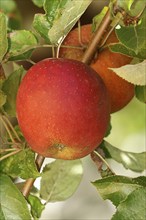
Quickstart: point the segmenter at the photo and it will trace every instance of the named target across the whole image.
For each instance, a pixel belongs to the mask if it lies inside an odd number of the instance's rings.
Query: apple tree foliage
[[[38,219],[45,207],[45,204],[49,202],[63,201],[70,197],[76,190],[82,180],[83,168],[81,160],[68,161],[62,160],[56,160],[45,165],[40,173],[38,170],[35,161],[35,153],[29,149],[21,132],[18,125],[11,124],[11,120],[16,121],[16,108],[15,106],[17,91],[22,79],[26,72],[24,66],[20,65],[20,61],[25,61],[33,63],[31,59],[33,51],[43,47],[57,47],[85,12],[92,0],[81,1],[72,0],[31,0],[38,7],[44,9],[44,13],[35,14],[30,30],[21,30],[21,19],[15,0],[0,0],[0,93],[0,126],[5,128],[6,132],[1,133],[0,142],[1,146],[0,153],[0,196],[1,200],[0,209],[0,220],[25,219]],[[112,159],[120,163],[127,169],[137,172],[143,172],[146,168],[146,152],[138,153],[123,151],[103,140],[100,148],[101,155],[97,149],[90,156],[96,164],[101,175],[101,179],[98,179],[90,185],[95,187],[102,198],[110,200],[117,209],[111,220],[131,220],[146,219],[146,205],[145,201],[146,195],[146,177],[144,176],[133,178],[117,175],[111,170],[105,159]],[[111,15],[111,27],[115,28],[119,43],[109,45],[110,49],[115,52],[126,54],[134,58],[132,63],[119,68],[112,69],[116,74],[135,85],[135,95],[139,101],[146,103],[146,17],[146,5],[145,1],[137,0],[129,0],[125,1],[121,0],[111,0],[108,6],[93,18],[93,29],[97,28],[109,7]],[[21,192],[26,180],[30,178],[40,178],[40,189],[32,187],[30,194],[26,199]],[[103,168],[104,162],[107,167]]]

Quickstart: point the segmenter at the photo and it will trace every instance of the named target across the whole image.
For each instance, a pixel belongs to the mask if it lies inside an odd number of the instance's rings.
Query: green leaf
[[[146,28],[146,9],[144,13],[144,14],[141,20],[138,25],[134,26],[136,25],[131,26],[133,25],[126,27],[128,26],[122,26],[118,29],[116,29],[116,34],[120,42],[120,44],[122,44],[122,50],[123,51],[117,50],[121,48],[117,46],[111,46],[112,51],[119,52],[123,53],[122,52],[124,51],[123,47],[124,49],[126,46],[125,52],[126,50],[126,49],[132,51],[133,54],[139,58],[146,59],[146,40],[145,36]],[[126,53],[127,55],[127,52]]]
[[[0,0],[0,10],[7,14],[8,13],[10,13],[16,9],[16,4],[14,0]]]
[[[109,142],[104,141],[102,144],[102,148],[105,154],[106,159],[107,158],[111,158],[115,160],[120,163],[122,163],[125,168],[137,172],[141,172],[146,169],[146,159],[145,161],[146,156],[146,152],[139,153],[135,153],[124,151],[121,150],[115,147],[108,143]]]
[[[78,186],[82,178],[83,169],[82,164],[80,160],[66,161],[68,160],[56,160],[56,161],[49,164],[45,167],[42,174],[41,185],[40,194],[42,198],[48,202],[62,201],[67,199],[68,198],[74,193]]]
[[[135,89],[135,95],[138,100],[144,103],[146,103],[146,86],[136,86]]]
[[[40,176],[40,174],[37,170],[37,168],[35,162],[35,153],[30,150],[29,148],[26,148],[16,154],[9,157],[5,159],[0,162],[0,170],[1,172],[6,174],[14,178],[17,177],[19,177],[23,179],[34,178],[36,178]]]
[[[135,190],[119,205],[116,212],[112,218],[112,220],[145,220],[146,218],[146,188],[139,188]]]
[[[116,43],[118,44],[111,44],[109,47],[112,52],[124,54],[126,55],[134,58],[145,59],[145,55],[146,51],[145,49],[140,49],[142,50],[138,53],[136,53],[132,50],[128,48],[122,44],[120,43]]]
[[[0,175],[0,199],[1,203],[0,212],[1,220],[25,220],[23,219],[31,220],[31,218],[27,204],[27,203],[22,194],[17,188],[8,176],[4,175]]]
[[[53,11],[49,12],[47,11],[48,22],[51,17],[52,20],[52,14],[54,13],[53,22],[51,19],[52,24],[51,28],[49,30],[48,35],[50,40],[52,44],[57,44],[62,38],[62,37],[66,36],[79,19],[81,16],[85,11],[92,1],[93,0],[82,0],[78,1],[74,0],[70,0],[68,1],[62,0],[58,8],[53,12]],[[53,1],[51,2],[55,2],[57,1]],[[65,4],[62,3],[66,2],[65,3]],[[47,4],[47,1],[46,2]]]
[[[25,139],[23,135],[21,130],[20,129],[19,125],[15,125],[17,126],[14,126],[14,129],[21,140],[23,142],[25,142]],[[12,135],[15,140],[15,135],[12,134]]]
[[[82,0],[78,1],[74,0],[55,0],[57,1],[51,0],[46,0],[44,3],[44,9],[46,13],[45,15],[41,14],[37,14],[34,19],[33,26],[38,33],[47,40],[47,42],[51,43],[52,44],[58,44],[61,39],[63,39],[72,28],[79,19],[81,16],[85,11],[92,1],[93,0],[85,0],[87,1]]]
[[[41,214],[45,207],[46,206],[42,204],[39,198],[35,196],[30,194],[28,197],[28,201],[31,206],[31,213],[34,218],[34,219],[39,218],[40,218]]]
[[[133,4],[132,4],[130,9],[129,10],[128,14],[133,17],[139,16],[143,11],[146,6],[146,2],[144,1],[138,0],[134,0]]]
[[[6,112],[11,116],[15,116],[16,114],[16,97],[18,89],[19,86],[22,78],[24,74],[24,70],[22,66],[20,68],[15,71],[11,74],[10,75],[4,82],[2,88],[3,92],[7,95],[7,99],[6,102],[3,107]]]
[[[32,0],[33,3],[38,7],[43,7],[44,1],[46,0]]]
[[[0,11],[0,31],[1,29],[0,34],[0,49],[1,47],[0,52],[0,62],[1,62],[3,58],[6,53],[8,48],[7,33],[7,27],[6,16],[2,13]]]
[[[108,9],[108,8],[106,5],[99,14],[97,14],[94,18],[93,16],[92,26],[92,30],[95,31],[98,27],[106,13]]]
[[[116,29],[116,33],[118,37],[118,38],[122,44],[123,44],[128,48],[132,50],[137,54],[142,50],[140,49],[146,49],[146,42],[145,35],[146,27],[144,26],[145,22],[144,23],[142,19],[142,21],[139,25],[135,26],[125,27],[121,27],[120,29]]]
[[[141,0],[118,0],[117,3],[118,7],[120,7],[126,11],[126,13],[133,17],[139,16],[144,9],[146,5],[146,2]]]
[[[92,183],[96,188],[101,197],[106,200],[107,199],[111,200],[114,205],[117,206],[124,200],[125,200],[130,193],[139,188],[146,187],[146,177],[142,177],[142,176],[135,178],[131,178],[123,176],[120,176],[116,175],[118,176],[113,176],[107,177],[103,179],[98,180]]]
[[[48,35],[48,30],[50,29],[50,25],[47,20],[46,16],[43,14],[35,14],[33,24],[34,29],[41,35],[39,36],[41,36],[45,39],[47,43],[51,43],[50,42]]]
[[[6,100],[6,96],[2,90],[0,90],[0,108],[5,104]]]
[[[121,0],[123,1],[119,0],[117,1],[117,5],[123,9],[127,12],[130,10],[132,5],[135,0],[125,0],[127,1],[123,0],[125,1]]]
[[[22,60],[30,58],[31,55],[33,50],[37,44],[38,42],[36,36],[31,32],[27,30],[18,30],[16,31],[12,31],[14,32],[10,33],[9,40],[9,48],[7,56],[9,60]]]
[[[136,64],[133,65],[131,64],[126,65],[119,68],[109,68],[112,70],[120,77],[133,84],[138,85],[146,85],[146,61],[143,61],[143,62]]]

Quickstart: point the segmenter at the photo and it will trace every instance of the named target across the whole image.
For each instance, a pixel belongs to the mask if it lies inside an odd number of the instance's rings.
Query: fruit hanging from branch
[[[110,68],[116,68],[130,63],[132,59],[132,58],[122,54],[116,53],[111,52],[109,48],[108,47],[109,44],[118,42],[118,40],[114,31],[108,36],[106,43],[103,48],[99,51],[98,57],[93,60],[90,66],[100,75],[104,82],[108,90],[110,96],[111,106],[111,113],[121,110],[124,107],[130,102],[134,95],[134,85],[121,78],[114,73]],[[80,34],[78,28],[75,29],[70,32],[66,38],[63,43],[63,45],[68,46],[81,46],[81,48],[67,48],[62,47],[60,50],[60,57],[73,59],[81,61],[84,54],[84,51],[88,45],[92,38],[94,34],[92,30],[91,24],[89,24],[81,26],[81,29]],[[81,35],[79,39],[79,34]]]
[[[55,59],[46,59],[36,64],[28,71],[23,79],[18,91],[17,100],[17,116],[20,127],[28,143],[34,151],[43,156],[48,157],[66,159],[75,159],[84,157],[93,151],[101,142],[105,135],[109,123],[110,115],[110,104],[107,90],[102,80],[91,67],[79,61],[64,59]]]

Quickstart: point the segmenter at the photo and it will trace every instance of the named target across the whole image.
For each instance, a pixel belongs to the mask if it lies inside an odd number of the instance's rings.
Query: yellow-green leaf
[[[133,65],[131,64],[126,65],[119,68],[109,68],[112,70],[119,76],[124,79],[133,84],[138,85],[142,85],[140,86],[146,85],[146,61],[143,61],[143,62],[136,64]]]
[[[7,23],[5,14],[4,14],[0,12],[0,62],[1,62],[4,56],[7,51],[8,47],[7,34]]]

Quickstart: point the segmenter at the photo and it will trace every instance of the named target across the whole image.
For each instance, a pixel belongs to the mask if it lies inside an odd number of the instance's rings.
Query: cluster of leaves
[[[146,40],[145,36],[146,30],[146,9],[145,11],[146,3],[143,1],[137,1],[131,0],[125,1],[117,0],[119,1],[113,0],[110,4],[111,12],[111,16],[115,17],[111,25],[115,30],[119,43],[112,43],[108,45],[111,51],[118,53],[124,54],[134,58],[133,63],[123,66],[119,68],[111,68],[117,75],[123,78],[129,82],[135,85],[135,95],[139,101],[146,103],[146,71],[145,73],[146,65]],[[103,17],[107,11],[109,7],[104,7],[100,14],[99,14],[93,18],[93,32],[97,28]],[[119,12],[114,15],[115,8],[119,11],[124,10],[125,16],[124,18],[120,12]],[[130,24],[125,26],[124,23],[124,19],[129,20]],[[141,15],[140,17],[139,19],[139,15]]]
[[[35,153],[28,148],[24,138],[18,126],[13,128],[7,117],[16,117],[16,95],[21,81],[26,71],[23,66],[20,66],[18,61],[31,61],[32,51],[39,47],[57,45],[61,42],[93,0],[82,0],[78,1],[74,0],[32,0],[35,5],[44,9],[44,14],[36,14],[31,26],[33,30],[20,30],[21,18],[16,5],[15,1],[11,0],[4,1],[0,0],[0,29],[3,30],[0,34],[0,97],[0,121],[7,130],[7,135],[1,139],[3,148],[0,151],[1,156],[0,163],[0,194],[1,198],[0,215],[0,219],[29,219],[33,218],[36,219],[40,217],[46,203],[66,200],[75,192],[82,178],[83,170],[81,160],[69,161],[59,160],[55,160],[45,166],[41,173],[38,172],[35,162]],[[99,169],[103,178],[94,182],[93,184],[103,198],[111,200],[118,209],[112,219],[123,220],[125,215],[127,220],[144,218],[144,201],[146,192],[145,177],[134,178],[134,179],[116,175],[108,169]],[[144,75],[146,64],[143,60],[146,59],[146,40],[144,35],[145,31],[146,13],[145,9],[138,24],[132,25],[125,27],[120,16],[112,16],[113,23],[118,20],[120,27],[116,32],[119,39],[119,44],[110,45],[111,51],[127,54],[137,59],[136,63],[117,69],[113,69],[118,75],[123,77],[130,82],[136,85],[136,96],[140,101],[145,102],[146,98],[145,75]],[[145,159],[146,155],[144,152],[140,153],[135,153],[122,151],[103,140],[101,147],[103,157],[107,158],[111,158],[122,164],[125,168],[138,172],[142,172],[146,168]],[[118,0],[116,2],[120,8],[123,8],[129,16],[137,16],[144,8],[144,4],[134,0],[122,1]],[[40,189],[33,188],[30,194],[26,200],[20,192],[24,186],[24,181],[30,178],[40,178]],[[99,24],[107,10],[107,8],[94,18],[94,25]],[[111,0],[110,7],[112,15],[115,1]],[[7,67],[11,67],[11,72],[7,75]],[[40,35],[44,39],[44,44],[40,39]],[[97,164],[99,159],[94,159]],[[20,183],[16,180],[20,177]],[[138,77],[134,76],[135,71]],[[43,199],[45,203],[41,203]]]
[[[146,216],[145,209],[146,186],[146,177],[142,177],[132,178],[120,176],[110,176],[98,181],[93,182],[93,184],[97,189],[99,193],[102,197],[104,199],[108,199],[116,206],[117,210],[115,214],[113,215],[112,220],[121,220],[125,219],[127,220],[134,219],[132,220],[142,219],[144,220]]]
[[[8,158],[6,162],[3,164],[4,168],[0,177],[0,192],[1,200],[0,219],[4,220],[7,219],[32,219],[31,215],[35,219],[39,218],[45,206],[49,202],[53,202],[66,200],[68,198],[74,193],[78,186],[82,178],[83,169],[82,164],[80,160],[71,161],[57,160],[53,162],[46,165],[42,171],[41,175],[40,190],[34,188],[31,193],[28,197],[26,201],[20,191],[24,185],[25,182],[17,183],[17,178],[14,183],[10,177],[18,176],[24,179],[30,178],[36,178],[40,175],[37,171],[35,166],[32,161],[34,154],[32,151],[27,149],[25,151],[27,159],[24,156],[24,152],[21,152],[21,155],[18,154],[12,157]],[[31,207],[31,214],[29,210],[28,203]],[[44,202],[45,200],[45,204],[41,203],[42,198]]]

